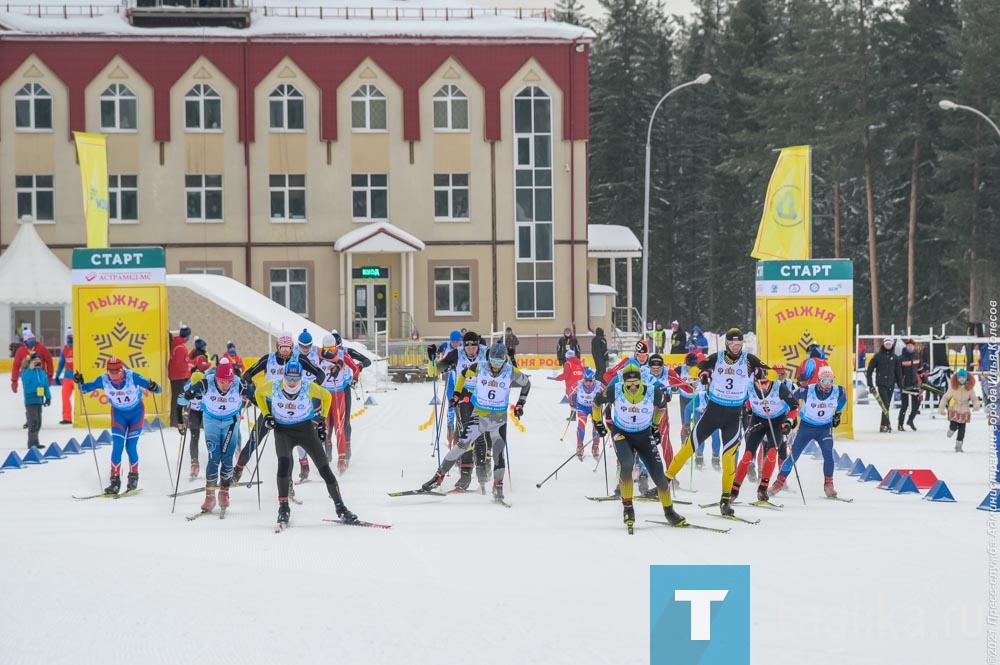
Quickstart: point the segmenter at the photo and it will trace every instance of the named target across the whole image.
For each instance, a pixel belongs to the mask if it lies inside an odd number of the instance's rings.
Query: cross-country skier
[[[277,522],[280,529],[289,524],[290,510],[288,500],[292,466],[292,452],[295,446],[300,446],[306,450],[326,484],[329,495],[335,504],[338,517],[345,522],[357,522],[357,516],[347,508],[343,501],[338,482],[327,460],[323,442],[326,437],[325,415],[329,410],[331,398],[330,393],[323,389],[319,381],[306,384],[302,381],[303,367],[297,358],[285,363],[282,379],[260,386],[256,392],[256,401],[262,415],[261,419],[264,429],[274,429],[275,451],[278,459],[277,484],[279,507]],[[320,408],[315,407],[314,400],[320,400]]]
[[[581,360],[572,349],[568,349],[565,354],[565,361],[562,368],[562,372],[555,376],[549,377],[550,379],[564,382],[565,394],[571,409],[570,416],[566,419],[570,422],[577,419],[577,415],[572,396],[578,383],[582,380],[585,368]]]
[[[348,431],[350,414],[346,409],[346,398],[350,393],[350,387],[357,378],[360,371],[351,356],[343,350],[341,335],[330,333],[322,339],[323,349],[320,355],[320,366],[324,371],[326,377],[321,385],[331,394],[331,404],[326,416],[328,436],[325,444],[328,460],[333,461],[332,438],[335,432],[337,444],[337,471],[342,474],[347,470],[351,455],[351,451]]]
[[[587,421],[592,418],[594,397],[604,388],[602,383],[596,380],[596,373],[594,369],[586,368],[583,373],[583,378],[576,386],[574,392],[569,399],[575,407],[577,412],[577,456],[582,462],[584,455],[584,442],[586,431]],[[592,454],[595,459],[599,459],[600,449],[599,445],[600,439],[595,426],[593,433],[592,448]]]
[[[708,402],[705,412],[698,420],[690,437],[677,453],[666,474],[669,480],[673,480],[701,442],[717,430],[722,434],[722,494],[720,500],[720,512],[724,515],[733,515],[730,494],[735,473],[735,459],[739,446],[740,422],[751,375],[758,367],[765,367],[761,360],[754,355],[743,351],[743,332],[738,328],[730,328],[725,335],[726,351],[713,353],[698,365],[700,382],[707,386]]]
[[[667,403],[663,388],[653,382],[645,380],[641,367],[636,361],[630,361],[621,369],[621,380],[605,388],[595,397],[592,415],[597,433],[603,437],[609,433],[604,421],[603,407],[607,406],[611,412],[611,427],[612,437],[619,463],[619,485],[623,506],[623,520],[630,530],[635,521],[632,474],[637,456],[642,461],[658,490],[658,496],[666,518],[673,525],[682,524],[686,520],[673,509],[669,482],[664,473],[659,451],[661,437],[658,426]]]
[[[202,379],[211,366],[207,357],[201,355],[195,358],[195,368],[189,380],[184,387],[184,397],[187,401],[187,419],[190,442],[189,446],[191,463],[190,478],[192,480],[198,477],[200,472],[199,453],[201,432],[203,425],[203,416],[202,403],[200,397],[188,397],[188,393],[193,384]]]
[[[489,349],[486,362],[471,364],[459,377],[450,401],[458,408],[461,427],[459,441],[445,456],[433,478],[422,485],[422,491],[430,491],[439,486],[450,469],[481,435],[489,434],[493,445],[494,479],[492,495],[495,501],[503,502],[503,476],[505,469],[504,450],[506,443],[502,429],[506,425],[510,391],[514,387],[520,387],[520,393],[513,410],[515,417],[521,418],[530,386],[530,378],[510,364],[503,342],[496,342]]]
[[[801,422],[792,447],[791,455],[783,462],[778,476],[771,486],[771,495],[775,494],[783,488],[795,462],[809,443],[815,440],[819,445],[823,456],[824,492],[828,498],[837,498],[833,483],[834,462],[832,452],[834,444],[832,430],[840,425],[842,411],[846,405],[846,392],[844,388],[834,383],[835,378],[833,369],[827,366],[818,370],[818,383],[798,388],[792,395],[794,399],[802,401],[799,416]]]
[[[627,358],[623,359],[612,368],[606,372],[602,378],[606,386],[612,385],[616,380],[620,372],[628,361],[634,359],[641,368],[644,374],[648,371],[648,363],[650,355],[649,341],[642,339],[636,342],[634,354],[631,358]]]
[[[232,480],[234,454],[241,440],[240,421],[243,399],[239,382],[235,376],[233,365],[223,358],[216,369],[192,374],[190,386],[184,396],[191,401],[200,401],[202,410],[208,459],[206,470],[206,497],[200,509],[204,512],[211,512],[216,504],[216,487],[219,487],[218,504],[224,511],[229,505],[229,491]]]
[[[123,449],[127,452],[130,463],[126,491],[137,490],[139,463],[137,443],[143,427],[145,413],[142,398],[142,388],[154,393],[160,393],[160,385],[129,369],[124,368],[122,361],[112,356],[106,363],[106,372],[91,382],[86,382],[81,372],[74,372],[74,379],[83,393],[99,390],[104,392],[111,406],[112,437],[111,474],[109,486],[104,490],[104,494],[118,494],[121,486],[120,475]]]
[[[771,380],[765,370],[758,368],[755,372],[754,383],[748,394],[747,400],[752,414],[746,436],[746,444],[744,453],[736,470],[731,493],[734,502],[763,439],[764,443],[763,461],[756,498],[761,501],[769,501],[768,486],[776,462],[777,448],[783,436],[787,434],[795,427],[799,405],[785,385],[780,382]]]
[[[451,395],[456,392],[455,387],[461,375],[474,364],[483,365],[487,364],[487,349],[482,345],[480,336],[475,331],[466,331],[461,340],[461,347],[455,346],[453,334],[451,347],[438,362],[439,371],[450,375],[444,395]],[[455,486],[457,490],[468,490],[471,484],[473,464],[477,465],[477,479],[483,485],[488,479],[486,467],[486,452],[487,440],[485,434],[474,441],[474,449],[466,452],[460,460],[460,477]],[[448,435],[449,449],[452,449],[459,416],[456,404],[449,400],[448,419]],[[504,438],[505,431],[499,435]]]

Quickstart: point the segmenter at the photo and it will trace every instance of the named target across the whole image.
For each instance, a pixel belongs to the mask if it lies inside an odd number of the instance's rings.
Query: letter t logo
[[[709,641],[711,637],[711,601],[723,601],[728,594],[728,590],[696,590],[676,589],[674,595],[675,601],[690,602],[690,640],[695,641]]]

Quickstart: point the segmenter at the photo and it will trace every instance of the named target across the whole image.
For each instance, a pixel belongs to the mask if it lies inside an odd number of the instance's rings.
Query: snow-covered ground
[[[800,465],[808,506],[798,496],[782,494],[783,513],[744,507],[737,514],[761,518],[758,526],[735,524],[727,536],[640,523],[631,538],[622,527],[620,504],[587,502],[583,496],[605,494],[604,467],[574,460],[539,490],[534,486],[573,452],[572,432],[560,443],[568,407],[558,405],[562,386],[536,371],[521,433],[511,428],[512,483],[506,484],[510,511],[479,495],[389,498],[386,491],[414,488],[434,473],[430,430],[417,430],[430,416],[432,384],[406,385],[373,396],[378,403],[354,421],[353,466],[341,479],[346,502],[363,519],[394,524],[392,531],[343,527],[322,522],[335,513],[321,483],[302,484],[289,531],[276,536],[275,460],[271,446],[263,454],[262,510],[257,510],[257,490],[235,489],[228,517],[185,521],[198,510],[202,495],[180,497],[174,515],[159,433],[143,434],[140,445],[142,494],[122,500],[74,501],[71,496],[100,491],[91,453],[0,475],[0,590],[0,664],[87,664],[333,662],[355,664],[459,662],[600,665],[649,662],[649,564],[750,564],[752,576],[752,663],[767,664],[982,663],[986,660],[988,514],[974,509],[986,492],[989,463],[984,416],[976,413],[963,455],[953,453],[944,418],[920,415],[917,432],[877,434],[877,406],[858,406],[859,438],[836,447],[879,468],[928,467],[947,482],[959,503],[935,504],[914,495],[892,495],[837,472],[837,489],[854,504],[823,501],[821,463],[806,457]],[[4,455],[25,440],[20,396],[0,391]],[[42,442],[85,436],[86,431],[59,426],[58,395],[46,412]],[[693,474],[697,493],[678,496],[705,502],[719,497],[719,473],[707,469]],[[694,506],[678,507],[691,521],[713,526],[730,526]],[[639,520],[663,518],[657,504],[637,503]],[[177,458],[178,434],[163,432],[172,465]],[[98,449],[102,477],[107,480],[110,446]],[[675,440],[679,419],[671,404]],[[182,478],[182,489],[198,485]]]

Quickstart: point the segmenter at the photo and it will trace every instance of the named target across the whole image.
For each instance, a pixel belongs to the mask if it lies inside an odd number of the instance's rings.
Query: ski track
[[[575,451],[575,422],[560,443],[569,406],[559,403],[564,386],[535,370],[522,433],[509,424],[512,479],[504,478],[510,510],[493,505],[488,495],[387,498],[386,491],[416,488],[434,473],[433,430],[417,430],[429,415],[432,384],[392,384],[388,391],[371,395],[378,404],[354,420],[352,467],[340,478],[345,502],[361,519],[394,524],[394,529],[343,529],[320,521],[336,514],[314,467],[313,482],[297,487],[290,530],[275,535],[274,442],[261,455],[261,511],[257,507],[257,488],[235,487],[225,521],[215,513],[189,523],[184,517],[198,512],[203,494],[178,497],[176,511],[170,514],[174,477],[165,473],[159,433],[144,433],[140,441],[142,494],[120,501],[74,501],[71,497],[99,491],[91,452],[0,475],[0,557],[6,573],[0,615],[0,665],[186,663],[203,660],[248,665],[333,658],[348,664],[438,662],[453,655],[478,664],[648,662],[648,565],[653,564],[750,564],[752,573],[752,662],[770,665],[873,665],[888,662],[980,662],[985,647],[987,514],[974,510],[987,491],[989,461],[984,414],[975,414],[961,455],[953,453],[945,419],[921,412],[917,432],[877,434],[878,406],[856,406],[858,440],[838,442],[837,450],[875,464],[883,476],[892,467],[934,468],[960,502],[935,505],[916,496],[896,496],[836,472],[837,489],[854,504],[823,502],[821,463],[807,456],[798,464],[808,505],[798,495],[779,494],[782,512],[737,507],[737,515],[762,521],[754,526],[712,519],[695,506],[678,506],[679,512],[700,525],[733,527],[728,535],[675,530],[642,521],[663,518],[658,504],[637,502],[635,536],[626,535],[619,502],[591,503],[582,497],[605,493],[604,463],[571,461],[539,490],[534,486]],[[0,392],[6,448],[24,452],[22,396]],[[45,409],[42,442],[86,436],[86,431],[57,425],[58,407]],[[695,473],[696,503],[718,496],[720,474],[709,469]],[[187,481],[187,443],[180,490],[203,484],[207,455],[202,438],[202,477]],[[168,455],[174,465],[179,441],[176,430],[164,430]],[[107,483],[110,446],[98,449],[102,480]],[[675,400],[670,406],[675,450],[680,424]],[[459,477],[455,469],[442,486],[447,491]]]

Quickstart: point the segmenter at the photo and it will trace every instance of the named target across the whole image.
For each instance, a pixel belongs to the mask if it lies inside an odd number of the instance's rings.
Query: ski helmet
[[[743,342],[744,340],[743,332],[737,327],[734,327],[729,329],[726,333],[725,338],[726,342],[737,341]]]
[[[491,368],[496,369],[502,368],[508,359],[506,346],[501,342],[496,342],[489,348],[488,355],[488,360]]]
[[[585,381],[591,381],[595,380],[596,376],[596,371],[592,368],[587,368],[584,370],[583,379]]]
[[[322,342],[322,346],[325,348],[332,348],[337,346],[336,339],[332,334],[328,334],[323,337]]]

